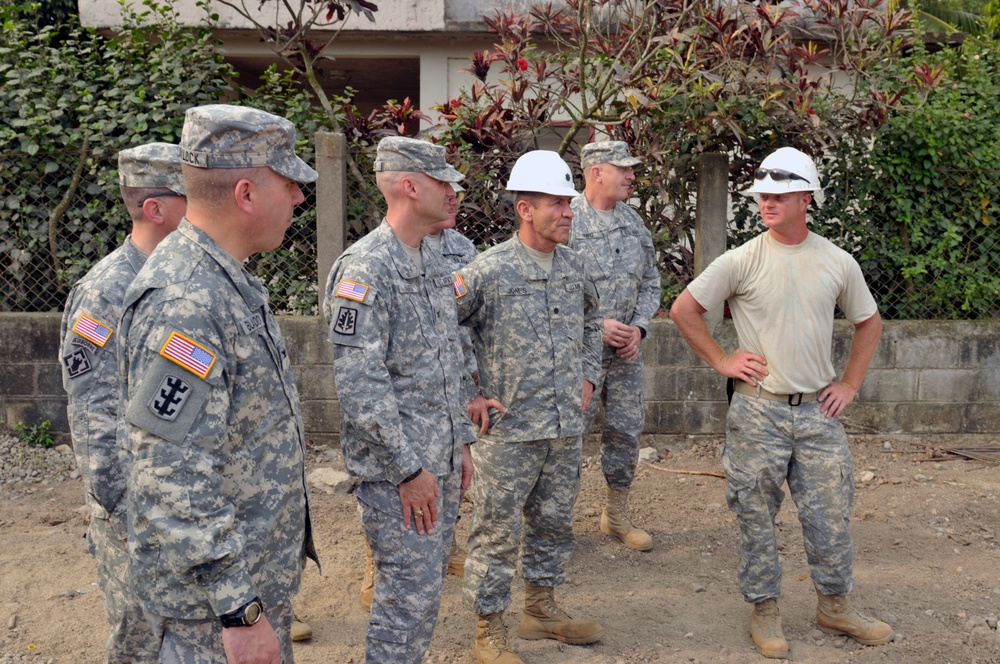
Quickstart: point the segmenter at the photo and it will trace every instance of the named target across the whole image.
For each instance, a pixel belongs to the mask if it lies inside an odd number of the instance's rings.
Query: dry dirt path
[[[856,552],[857,603],[896,626],[897,640],[883,647],[869,648],[815,631],[812,617],[815,605],[795,509],[789,499],[779,516],[784,570],[782,613],[794,663],[1000,664],[1000,638],[996,629],[1000,603],[1000,466],[978,462],[916,462],[920,454],[885,454],[881,437],[854,439],[857,487],[853,528]],[[602,621],[607,636],[591,648],[512,640],[528,664],[743,663],[767,661],[756,655],[746,629],[748,609],[736,589],[737,533],[734,518],[725,505],[723,480],[707,476],[677,475],[642,466],[633,493],[636,519],[651,530],[657,542],[651,553],[635,553],[605,539],[596,527],[604,489],[598,466],[591,457],[586,465],[576,514],[577,548],[569,568],[570,581],[556,595],[570,612]],[[94,584],[96,567],[85,550],[80,480],[6,485],[0,495],[0,663],[100,664],[105,629],[101,599]],[[366,615],[356,600],[363,553],[353,497],[313,492],[316,534],[325,574],[310,565],[295,607],[316,631],[313,642],[295,645],[297,664],[361,663]],[[459,580],[449,577],[428,662],[472,664],[473,618],[461,605]],[[715,441],[683,446],[655,465],[671,469],[719,471],[718,446]],[[310,451],[310,467],[338,464],[335,452],[319,449]],[[920,443],[893,441],[895,449],[921,449]],[[460,532],[464,536],[470,505],[464,503]],[[518,609],[523,595],[516,585],[513,609]],[[507,619],[515,626],[516,610]]]

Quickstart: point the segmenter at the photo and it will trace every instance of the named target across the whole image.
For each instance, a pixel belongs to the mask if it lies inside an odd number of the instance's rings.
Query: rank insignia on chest
[[[335,296],[342,297],[359,302],[364,302],[369,287],[364,284],[346,279],[342,279],[336,290]]]
[[[167,375],[159,385],[148,405],[153,414],[162,419],[172,421],[176,419],[181,409],[191,393],[191,386],[179,377]]]
[[[88,372],[93,368],[86,351],[82,348],[75,348],[72,352],[62,357],[63,363],[67,370],[69,378],[75,378]]]
[[[77,321],[73,326],[72,331],[100,347],[104,347],[114,332],[110,327],[85,314],[81,314]]]
[[[454,282],[455,294],[456,300],[468,294],[468,289],[461,274],[455,273],[454,276]]]
[[[203,379],[207,377],[216,360],[216,356],[198,343],[175,331],[170,336],[161,351],[160,355],[194,373]]]

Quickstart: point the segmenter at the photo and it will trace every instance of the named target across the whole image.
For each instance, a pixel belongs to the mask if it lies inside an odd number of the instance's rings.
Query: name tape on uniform
[[[160,355],[185,368],[204,379],[207,377],[216,360],[216,356],[201,345],[174,330],[161,350]]]
[[[342,279],[336,290],[336,296],[341,297],[359,302],[364,302],[369,287],[364,284],[346,279]]]
[[[103,348],[114,332],[110,327],[91,317],[84,313],[80,315],[72,330],[79,335]]]

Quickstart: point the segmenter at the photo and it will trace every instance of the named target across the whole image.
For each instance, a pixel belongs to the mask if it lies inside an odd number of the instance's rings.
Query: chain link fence
[[[995,226],[1000,219],[1000,195],[996,186],[985,192],[969,188],[966,173],[940,172],[931,206],[909,205],[878,195],[877,185],[871,195],[847,204],[825,205],[814,211],[812,228],[857,257],[886,319],[979,319],[1000,317],[1000,254]],[[66,153],[39,155],[32,169],[19,168],[24,155],[0,155],[0,311],[60,312],[70,288],[94,264],[122,243],[129,231],[129,221],[118,194],[116,161]],[[280,249],[249,258],[246,267],[268,287],[275,312],[288,315],[318,314],[318,287],[327,275],[317,275],[317,234],[315,186],[302,187],[306,198]],[[513,231],[514,214],[502,189],[516,155],[488,153],[475,155],[458,214],[457,228],[482,249],[507,239]],[[665,204],[639,206],[642,211],[656,210],[657,218],[647,220],[657,244],[666,297],[678,293],[693,276],[693,234],[694,200],[683,206]],[[346,165],[346,198],[345,241],[350,244],[378,225],[384,213],[384,202],[376,187],[372,166],[373,150],[350,145],[354,163]],[[754,209],[734,194],[735,230],[730,236],[730,247],[763,230]],[[1000,183],[1000,171],[986,181]],[[852,223],[844,223],[845,210],[851,212]],[[302,156],[312,163],[311,152]]]
[[[123,243],[131,229],[131,222],[120,196],[117,181],[117,157],[103,158],[78,153],[40,154],[33,168],[23,168],[24,155],[0,154],[0,312],[53,312],[62,310],[70,289],[93,265]],[[264,282],[270,291],[275,310],[280,314],[314,314],[317,310],[315,186],[307,185],[302,187],[306,198],[280,249],[249,258],[247,268]]]

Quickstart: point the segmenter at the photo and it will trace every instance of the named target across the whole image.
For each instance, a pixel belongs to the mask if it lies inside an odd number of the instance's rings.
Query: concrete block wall
[[[848,408],[843,420],[850,433],[934,435],[1000,434],[1000,322],[904,321],[888,323],[858,400]],[[670,320],[655,320],[645,347],[646,434],[667,436],[718,435],[725,432],[725,381],[693,355]],[[64,441],[68,432],[58,356],[59,314],[24,314],[0,313],[0,428],[11,429],[18,422],[34,424],[47,419],[53,422],[53,430]],[[280,319],[295,370],[308,438],[314,443],[337,444],[339,428],[339,409],[325,327],[319,317],[285,317]],[[834,361],[839,370],[847,362],[851,325],[838,321],[834,341]],[[736,338],[731,322],[722,322],[716,332],[725,349],[735,348]]]

